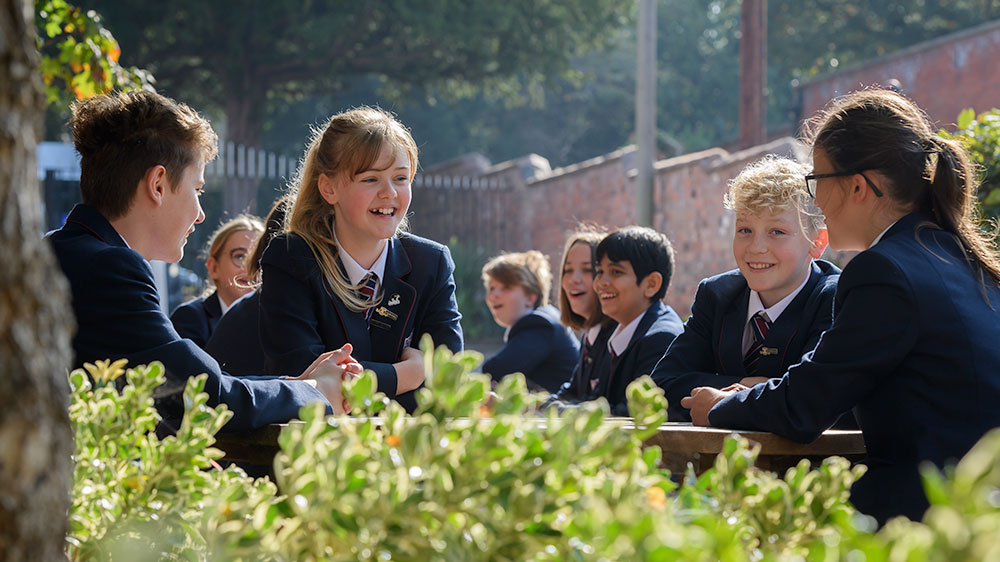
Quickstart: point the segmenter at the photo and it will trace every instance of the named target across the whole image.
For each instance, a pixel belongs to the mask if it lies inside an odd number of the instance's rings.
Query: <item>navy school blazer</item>
[[[211,405],[226,403],[235,416],[223,428],[227,431],[243,431],[297,418],[299,409],[309,403],[322,402],[332,412],[323,395],[307,383],[274,378],[240,379],[224,373],[210,356],[190,340],[180,338],[167,316],[162,312],[150,265],[140,254],[131,249],[108,221],[93,207],[80,204],[73,209],[63,227],[47,235],[60,265],[70,284],[73,308],[78,327],[72,342],[75,366],[98,360],[125,358],[133,366],[159,360],[165,365],[167,382],[158,392],[157,404],[167,429],[176,428],[183,410],[182,393],[187,377],[207,372],[208,377],[205,387]]]
[[[388,252],[382,286],[383,299],[372,314],[373,324],[370,330],[363,313],[350,311],[327,284],[311,250],[303,238],[291,233],[274,236],[262,257],[262,285],[260,289],[260,335],[268,369],[303,370],[321,354],[351,342],[354,356],[365,368],[375,371],[379,390],[412,412],[416,408],[415,391],[396,396],[397,379],[393,363],[398,362],[405,346],[417,347],[423,334],[430,334],[436,346],[443,345],[454,352],[463,350],[463,339],[453,277],[454,263],[447,247],[417,236],[406,234],[388,240]]]
[[[558,309],[551,305],[545,305],[534,309],[514,323],[508,334],[507,341],[502,349],[483,363],[482,372],[490,374],[496,381],[511,373],[520,372],[524,374],[530,387],[540,388],[551,393],[557,391],[560,385],[571,377],[579,352],[579,342],[561,322]]]
[[[866,440],[868,472],[853,485],[850,499],[861,512],[874,516],[881,524],[898,513],[919,520],[928,505],[918,473],[919,463],[928,461],[939,467],[959,459],[989,430],[1000,425],[1000,290],[990,281],[982,282],[967,259],[956,237],[932,225],[930,216],[915,212],[898,220],[875,246],[857,255],[844,269],[836,293],[833,324],[810,354],[783,376],[721,400],[708,415],[713,426],[765,430],[801,442],[813,441],[838,415],[852,408]]]
[[[747,375],[744,368],[742,348],[750,290],[743,275],[737,269],[703,280],[699,285],[690,315],[682,333],[677,337],[651,373],[654,380],[666,393],[669,421],[690,421],[690,411],[680,405],[681,399],[689,395],[694,388],[704,386],[722,388],[738,382]],[[779,377],[792,365],[800,361],[804,353],[812,350],[832,321],[833,301],[840,269],[826,261],[814,259],[806,284],[772,325],[763,344],[769,354],[760,356],[756,376]]]
[[[260,343],[259,322],[259,308],[260,294],[255,291],[237,300],[220,320],[204,348],[219,363],[220,367],[230,374],[236,376],[260,375],[266,372],[265,365],[266,359]]]
[[[616,322],[610,320],[607,325],[602,326],[591,348],[590,353],[585,356],[585,345],[583,341],[580,342],[580,353],[571,377],[561,385],[558,391],[550,399],[568,404],[595,399],[596,388],[591,385],[592,380],[598,380],[601,373],[609,371],[610,367],[611,356],[608,347],[608,340],[617,326]],[[586,338],[585,332],[582,338]]]
[[[210,295],[193,299],[176,307],[170,316],[171,321],[180,336],[191,340],[200,347],[205,348],[206,344],[223,315],[217,291],[213,291]]]
[[[605,372],[601,374],[595,392],[595,397],[602,396],[608,400],[613,416],[629,416],[625,392],[628,385],[637,378],[651,373],[654,367],[671,343],[684,330],[682,321],[674,310],[660,301],[655,301],[644,313],[625,351],[617,358],[611,359]]]

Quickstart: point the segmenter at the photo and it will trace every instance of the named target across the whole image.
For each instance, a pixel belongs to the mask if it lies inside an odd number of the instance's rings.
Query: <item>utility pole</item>
[[[742,0],[741,9],[740,76],[739,121],[739,133],[740,147],[745,148],[766,143],[766,123],[765,119],[766,103],[765,96],[767,65],[767,0]]]
[[[656,155],[656,87],[657,83],[656,56],[657,5],[655,0],[639,0],[637,24],[638,28],[638,40],[636,94],[636,140],[638,145],[636,163],[637,172],[635,196],[636,214],[636,224],[651,227],[653,222],[653,193],[654,181],[653,168]]]

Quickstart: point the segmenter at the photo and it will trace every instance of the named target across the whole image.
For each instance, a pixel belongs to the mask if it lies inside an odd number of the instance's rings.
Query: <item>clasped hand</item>
[[[681,400],[681,405],[690,410],[690,414],[693,425],[700,426],[710,426],[708,415],[714,405],[726,397],[748,387],[735,383],[723,389],[718,389],[710,387],[697,387],[692,390],[690,396],[686,397]]]
[[[294,380],[303,380],[312,384],[321,392],[331,405],[335,414],[343,414],[350,411],[350,406],[343,396],[343,382],[360,375],[363,371],[363,367],[351,355],[353,348],[349,342],[339,349],[327,352],[321,355],[299,376],[290,378]]]

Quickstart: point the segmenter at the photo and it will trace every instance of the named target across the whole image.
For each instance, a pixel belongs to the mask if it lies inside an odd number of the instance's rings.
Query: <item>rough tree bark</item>
[[[70,497],[72,438],[68,417],[68,386],[65,372],[71,361],[70,336],[73,322],[68,303],[68,285],[57,266],[47,243],[42,240],[41,201],[36,173],[35,153],[43,106],[34,31],[34,4],[28,0],[0,0],[0,560],[64,560],[63,548]]]

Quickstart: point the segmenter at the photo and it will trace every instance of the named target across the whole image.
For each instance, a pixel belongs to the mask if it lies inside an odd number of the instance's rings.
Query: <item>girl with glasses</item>
[[[1000,425],[1000,258],[991,236],[982,230],[976,211],[977,181],[968,156],[961,144],[938,137],[925,114],[911,101],[892,91],[866,90],[834,100],[819,119],[812,139],[815,202],[825,215],[831,248],[862,251],[843,269],[834,301],[834,321],[813,352],[779,378],[748,388],[736,386],[728,389],[696,388],[683,402],[696,424],[769,431],[800,442],[811,442],[841,414],[853,409],[867,446],[867,473],[852,487],[851,500],[861,512],[874,516],[880,524],[897,514],[919,520],[928,506],[917,467],[928,462],[939,468],[955,463],[989,430]]]
[[[180,337],[189,339],[204,349],[219,320],[239,298],[253,290],[246,276],[245,260],[248,252],[264,229],[259,218],[249,215],[239,215],[221,225],[212,235],[209,240],[206,263],[208,288],[205,294],[179,306],[172,313],[170,318]]]

